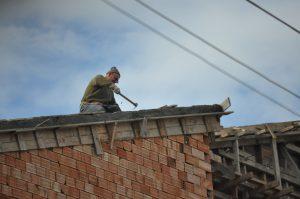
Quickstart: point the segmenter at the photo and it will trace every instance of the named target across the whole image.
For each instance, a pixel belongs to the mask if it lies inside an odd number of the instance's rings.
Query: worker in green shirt
[[[116,102],[114,96],[114,91],[116,94],[120,94],[120,89],[115,85],[117,84],[120,77],[120,73],[116,67],[112,67],[106,74],[106,76],[100,75],[95,76],[89,83],[86,89],[83,97],[81,101],[80,110],[80,112],[86,113],[90,113],[94,112],[101,113],[109,112],[110,113],[114,112],[121,111],[120,107],[119,106]]]

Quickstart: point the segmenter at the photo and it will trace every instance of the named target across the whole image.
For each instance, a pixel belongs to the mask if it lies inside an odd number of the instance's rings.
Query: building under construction
[[[125,112],[98,114],[79,114],[31,118],[0,121],[0,198],[165,198],[169,199],[176,198],[300,198],[300,173],[299,169],[300,141],[300,121],[227,128],[221,126],[221,117],[231,114],[218,105],[206,105],[187,107],[166,107],[157,109]]]

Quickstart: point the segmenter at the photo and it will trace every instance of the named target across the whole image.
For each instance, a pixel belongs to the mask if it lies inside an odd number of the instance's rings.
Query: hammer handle
[[[133,104],[136,108],[138,104],[134,102],[121,93],[118,94],[121,96],[132,104]]]

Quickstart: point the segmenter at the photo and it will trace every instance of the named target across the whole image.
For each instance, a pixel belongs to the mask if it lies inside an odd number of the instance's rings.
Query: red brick
[[[142,148],[137,146],[137,145],[132,144],[132,153],[140,155],[142,155],[142,149],[141,151]]]
[[[50,170],[56,172],[56,173],[60,173],[60,167],[58,163],[54,162],[50,162]]]
[[[200,177],[196,176],[197,175],[189,174],[188,172],[187,177],[187,181],[192,183],[200,185]]]
[[[40,183],[39,184],[40,186],[45,188],[50,189],[51,185],[51,184],[50,180],[49,180],[45,178],[40,178]]]
[[[66,176],[58,173],[56,173],[56,181],[62,184],[65,184],[66,180]]]
[[[85,163],[78,161],[76,163],[76,168],[80,171],[86,172],[86,163]]]
[[[27,199],[31,199],[32,198],[32,194],[25,191],[13,188],[12,193],[13,193],[12,195],[17,198]]]
[[[48,170],[50,170],[50,161],[48,159],[42,158],[41,159],[41,166]]]
[[[79,198],[80,197],[80,193],[79,189],[72,187],[70,187],[69,190],[69,195],[75,198]]]
[[[180,191],[179,188],[165,183],[163,183],[163,191],[167,192],[168,193],[176,196],[180,195]]]
[[[94,191],[94,185],[87,183],[85,183],[85,191],[89,193],[92,193],[93,195]]]
[[[153,167],[152,162],[153,161],[146,158],[144,158],[143,161],[143,165],[148,168],[152,168]]]
[[[73,157],[73,152],[71,151],[74,151],[70,148],[68,147],[64,147],[63,146],[62,151],[64,155],[69,157]]]
[[[70,166],[68,167],[76,168],[76,160],[73,159],[69,157],[62,155],[60,156],[59,157],[59,163],[63,165]]]
[[[46,175],[46,169],[42,167],[36,166],[36,174],[40,176],[45,177]]]
[[[12,196],[12,188],[6,185],[2,185],[2,189],[1,193],[7,196]]]
[[[198,141],[197,147],[199,150],[208,154],[209,152],[209,146],[203,143],[199,142]]]
[[[26,171],[30,173],[36,174],[36,166],[30,163],[26,163]]]
[[[117,193],[122,195],[126,196],[126,188],[124,186],[118,185],[117,186]]]
[[[127,188],[132,189],[132,187],[131,180],[130,180],[126,178],[124,178],[123,181],[123,185]]]
[[[108,188],[108,181],[107,180],[102,178],[98,178],[98,186],[103,188],[106,189]]]
[[[96,167],[92,166],[93,165],[86,164],[86,168],[87,170],[86,171],[87,173],[92,175],[96,175]]]
[[[57,193],[56,192],[52,190],[48,190],[47,195],[48,198],[56,198],[57,197]]]
[[[127,170],[126,174],[127,172],[127,178],[133,181],[135,181],[135,172],[128,170]]]
[[[108,184],[108,190],[115,193],[117,189],[117,184],[109,181]]]
[[[27,170],[26,169],[26,165],[25,161],[21,161],[23,160],[16,159],[15,162],[15,167],[23,171]]]
[[[159,193],[157,189],[150,187],[150,196],[154,198],[159,198]]]
[[[211,164],[208,163],[201,160],[199,160],[198,163],[199,168],[200,168],[208,172],[211,172]]]
[[[7,155],[6,157],[5,155],[5,163],[10,166],[15,167],[16,166],[15,159],[16,158]]]
[[[127,158],[127,154],[125,150],[121,149],[117,149],[117,155],[121,158],[127,159],[125,158]]]
[[[47,153],[47,159],[48,159],[54,162],[58,162],[58,154],[52,151],[48,150]]]
[[[71,187],[75,187],[75,179],[70,177],[66,177],[66,185]]]
[[[97,178],[97,177],[93,175],[89,175],[88,180],[89,183],[93,185],[97,186],[98,183]]]
[[[150,193],[150,187],[144,184],[141,184],[140,186],[141,192],[147,195],[151,194]]]
[[[192,165],[197,166],[198,164],[199,159],[194,157],[195,156],[193,156],[186,154],[186,162]]]
[[[109,162],[108,164],[109,166],[109,171],[115,174],[119,173],[118,172],[118,167],[116,165]]]
[[[80,190],[84,190],[85,183],[83,181],[77,180],[76,179],[75,186],[76,188]]]
[[[167,165],[167,156],[165,156],[161,154],[159,154],[159,163],[164,164],[162,165]]]

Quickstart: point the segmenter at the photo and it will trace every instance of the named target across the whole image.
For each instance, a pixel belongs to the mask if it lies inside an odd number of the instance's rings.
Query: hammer
[[[135,109],[138,105],[138,103],[136,103],[131,100],[127,97],[121,93],[118,93],[118,94],[128,101],[135,106]]]

